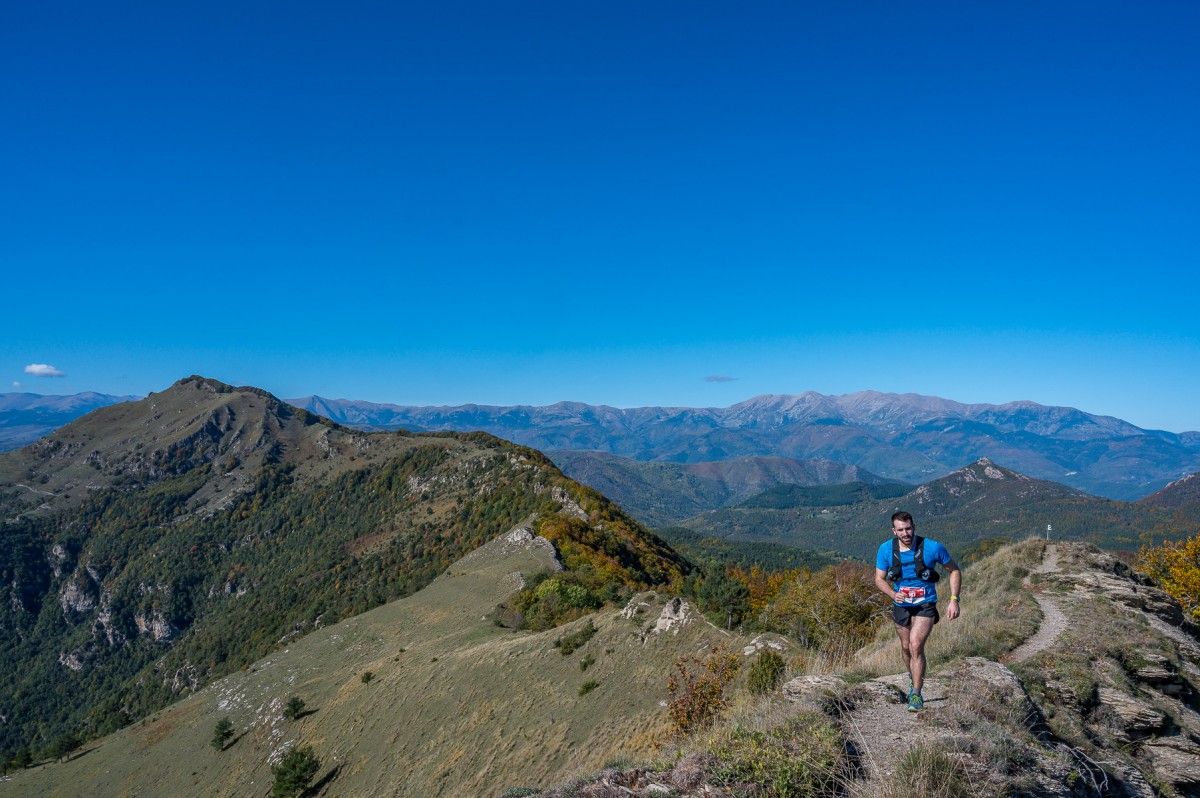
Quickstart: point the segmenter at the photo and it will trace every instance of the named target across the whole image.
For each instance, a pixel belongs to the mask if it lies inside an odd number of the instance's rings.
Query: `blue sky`
[[[146,393],[195,372],[293,397],[307,393],[405,403],[547,403],[562,399],[613,404],[725,405],[758,393],[912,391],[971,401],[1029,400],[1075,406],[1175,431],[1200,428],[1200,325],[1196,320],[1200,259],[1200,5],[1193,3],[753,3],[561,3],[15,4],[1,29],[0,252],[5,277],[0,338],[0,391]],[[68,376],[39,378],[22,372],[31,363],[54,365]]]

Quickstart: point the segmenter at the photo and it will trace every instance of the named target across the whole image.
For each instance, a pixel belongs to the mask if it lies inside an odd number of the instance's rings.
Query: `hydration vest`
[[[916,578],[922,581],[931,583],[936,582],[940,579],[940,575],[937,571],[926,564],[923,553],[924,538],[914,535],[912,549],[914,556],[914,563],[916,574]],[[891,542],[892,564],[886,573],[886,579],[894,583],[902,579],[902,566],[900,556],[900,545],[898,539],[894,537]]]

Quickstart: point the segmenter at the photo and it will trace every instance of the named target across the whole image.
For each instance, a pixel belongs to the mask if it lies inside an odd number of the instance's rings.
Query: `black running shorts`
[[[933,619],[933,623],[937,624],[940,619],[936,601],[915,605],[905,605],[893,604],[892,610],[893,620],[897,625],[905,627],[911,626],[911,617],[929,617]]]

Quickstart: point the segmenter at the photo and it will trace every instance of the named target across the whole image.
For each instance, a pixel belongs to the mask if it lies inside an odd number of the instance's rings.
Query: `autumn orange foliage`
[[[669,697],[668,712],[677,729],[684,733],[709,725],[728,704],[725,689],[735,676],[740,664],[738,654],[714,645],[706,657],[686,656],[677,660],[667,682]]]

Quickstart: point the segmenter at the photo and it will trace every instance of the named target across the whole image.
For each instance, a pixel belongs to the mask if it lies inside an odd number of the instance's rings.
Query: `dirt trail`
[[[1054,598],[1043,593],[1035,593],[1034,597],[1043,612],[1043,619],[1036,633],[1009,654],[1005,659],[1009,664],[1023,661],[1048,648],[1058,639],[1067,626],[1067,618]],[[1045,574],[1059,571],[1057,546],[1048,544],[1041,564],[1030,574]],[[1032,585],[1030,577],[1026,577],[1023,583],[1029,589]]]
[[[843,716],[842,720],[858,753],[860,763],[865,772],[866,781],[855,795],[877,795],[891,779],[900,760],[916,738],[935,739],[940,733],[926,725],[918,726],[917,713],[908,711],[904,698],[909,686],[908,673],[871,679],[862,686],[879,697]],[[946,699],[947,689],[945,683],[936,677],[925,679],[922,691],[927,707],[934,708]]]
[[[862,765],[866,771],[868,791],[889,782],[899,760],[918,733],[917,713],[908,712],[903,696],[908,690],[908,675],[904,673],[871,680],[863,684],[865,688],[880,696],[882,700],[872,701],[844,716],[843,720],[860,755]],[[1066,628],[1067,620],[1057,601],[1052,597],[1038,593],[1035,597],[1043,611],[1043,619],[1036,633],[1005,658],[1009,663],[1022,661],[1051,646]],[[947,684],[935,674],[926,678],[923,688],[923,696],[928,707],[933,708],[946,700]],[[1049,544],[1040,565],[1031,573],[1044,574],[1059,572],[1058,548]],[[924,740],[943,733],[922,723],[918,731]],[[1031,578],[1024,579],[1025,587],[1031,587]]]

